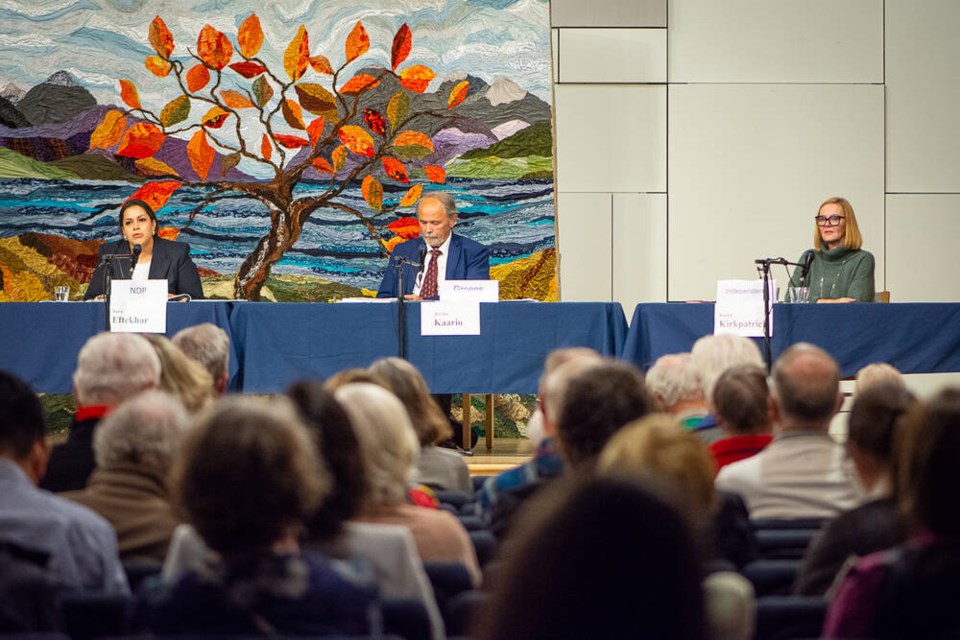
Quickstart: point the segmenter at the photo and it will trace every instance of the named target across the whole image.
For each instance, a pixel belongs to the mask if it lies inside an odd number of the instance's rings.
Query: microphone
[[[425,272],[425,262],[427,250],[426,241],[419,247],[418,260],[418,270],[415,281],[415,287],[420,286]]]
[[[131,269],[137,265],[140,256],[142,252],[142,244],[135,244],[133,247]]]
[[[763,258],[755,259],[755,264],[762,265],[770,265],[777,264],[786,265],[791,263],[787,262],[785,258],[780,257],[778,258]]]
[[[814,253],[812,250],[808,250],[804,260],[800,267],[801,268],[800,277],[800,282],[805,282],[807,278],[814,259]]]

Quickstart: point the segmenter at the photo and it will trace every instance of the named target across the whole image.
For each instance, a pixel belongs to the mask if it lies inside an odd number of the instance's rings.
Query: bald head
[[[831,419],[839,408],[841,400],[839,385],[839,367],[835,360],[825,351],[809,343],[798,343],[785,351],[775,363],[772,373],[771,399],[779,416],[782,428],[827,429]]]

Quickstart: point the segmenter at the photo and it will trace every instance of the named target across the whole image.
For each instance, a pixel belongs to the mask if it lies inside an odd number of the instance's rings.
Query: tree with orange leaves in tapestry
[[[361,22],[357,22],[345,41],[343,61],[337,67],[324,55],[310,53],[308,30],[302,24],[284,51],[281,70],[270,68],[260,55],[265,40],[258,16],[253,13],[240,24],[235,43],[210,25],[203,26],[187,62],[173,58],[175,38],[159,15],[150,25],[149,40],[156,54],[146,57],[145,65],[155,76],[173,82],[179,95],[158,110],[143,105],[132,81],[119,79],[121,99],[129,110],[109,110],[91,136],[91,146],[134,160],[138,171],[156,177],[133,194],[159,209],[184,184],[209,187],[204,200],[193,211],[190,218],[217,198],[243,196],[258,200],[269,210],[270,228],[239,266],[234,283],[234,298],[257,300],[271,269],[298,240],[306,220],[320,208],[332,209],[358,219],[386,253],[398,243],[420,233],[415,220],[384,215],[417,203],[424,184],[413,184],[392,202],[386,199],[381,176],[406,185],[421,173],[427,182],[444,183],[444,167],[417,162],[435,151],[427,122],[459,118],[453,110],[466,99],[470,82],[461,80],[451,89],[444,105],[423,96],[435,73],[419,63],[401,68],[411,51],[412,33],[406,23],[397,30],[392,43],[390,68],[365,68],[343,82],[346,67],[369,51],[370,40]],[[190,137],[185,149],[191,171],[179,171],[155,157],[168,138]],[[325,190],[296,194],[294,189],[308,176],[325,181]],[[343,196],[347,185],[360,181],[363,204]],[[231,170],[243,166],[260,179],[227,178]]]

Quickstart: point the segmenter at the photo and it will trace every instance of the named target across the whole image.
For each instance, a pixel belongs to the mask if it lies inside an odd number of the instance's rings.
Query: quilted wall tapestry
[[[359,0],[355,2],[218,0],[147,2],[140,0],[0,0],[0,301],[49,300],[56,285],[70,285],[72,299],[80,299],[96,264],[98,243],[119,238],[117,208],[130,197],[141,197],[157,207],[161,236],[190,243],[208,297],[290,301],[317,301],[373,294],[394,245],[419,234],[414,207],[424,189],[443,189],[455,195],[460,213],[457,231],[488,246],[503,298],[556,299],[549,6],[546,0]]]

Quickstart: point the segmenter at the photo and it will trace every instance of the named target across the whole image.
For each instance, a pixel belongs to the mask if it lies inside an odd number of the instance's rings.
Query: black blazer
[[[203,299],[204,295],[196,266],[190,258],[190,246],[185,243],[171,241],[155,236],[153,254],[149,274],[149,279],[168,279],[168,292],[172,294],[188,294],[194,299]],[[105,293],[104,282],[107,266],[102,259],[106,255],[118,255],[125,256],[130,254],[130,248],[126,240],[122,239],[117,241],[103,244],[99,250],[99,263],[94,272],[84,298],[88,300]],[[120,258],[110,261],[111,275],[112,279],[129,279],[131,274],[131,258]]]

